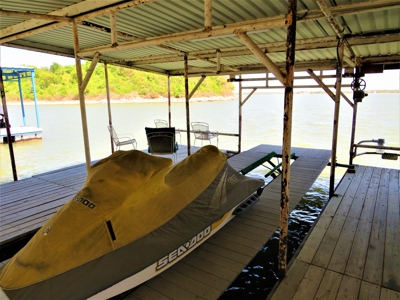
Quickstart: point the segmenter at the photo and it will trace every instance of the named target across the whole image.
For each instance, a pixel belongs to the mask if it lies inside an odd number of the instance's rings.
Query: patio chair
[[[216,138],[217,138],[217,148],[218,146],[218,132],[211,132],[209,129],[209,124],[204,122],[191,122],[192,129],[194,132],[195,141],[194,139],[194,145],[195,147],[196,140],[201,140],[202,146],[204,140],[208,140],[211,145],[211,139]]]
[[[156,127],[158,128],[162,128],[169,127],[168,122],[166,120],[160,119],[155,119],[154,122]]]
[[[119,150],[121,146],[128,145],[132,145],[133,147],[133,149],[137,149],[137,144],[136,140],[133,135],[129,134],[126,134],[118,135],[115,130],[114,126],[110,125],[108,125],[108,129],[110,133],[111,138],[115,145],[117,149],[118,150]]]
[[[178,149],[178,145],[175,140],[175,127],[154,128],[146,127],[145,128],[148,144],[148,152],[153,155],[173,155],[174,164],[177,160],[177,155],[176,153]]]
[[[164,128],[169,127],[169,125],[167,121],[162,119],[155,119],[154,122],[156,127],[159,128]],[[179,140],[180,140],[179,144],[181,144],[181,135],[179,131],[175,133],[178,134],[179,134]]]

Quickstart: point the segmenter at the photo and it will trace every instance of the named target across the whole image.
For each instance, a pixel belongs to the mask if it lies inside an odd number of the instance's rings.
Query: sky
[[[3,67],[18,67],[24,65],[33,65],[37,67],[50,67],[55,62],[56,62],[62,65],[75,65],[75,59],[73,58],[41,53],[37,52],[0,46],[0,65]],[[366,90],[391,90],[395,89],[400,90],[400,70],[388,70],[381,74],[367,74],[363,78],[366,82]]]

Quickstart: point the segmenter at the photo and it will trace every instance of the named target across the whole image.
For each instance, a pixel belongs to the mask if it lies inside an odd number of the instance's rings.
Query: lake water
[[[79,104],[56,105],[52,104],[39,104],[39,111],[43,137],[39,140],[32,140],[13,144],[18,176],[21,179],[43,172],[85,162]],[[326,149],[331,149],[334,103],[328,96],[320,94],[294,94],[292,146]],[[283,95],[263,93],[256,93],[243,105],[243,124],[242,151],[262,143],[278,145],[282,144],[283,110]],[[355,141],[385,138],[387,146],[399,146],[400,132],[400,94],[371,94],[358,104],[358,114],[357,129]],[[146,149],[147,144],[144,127],[154,127],[154,119],[168,119],[168,103],[119,103],[111,105],[113,123],[118,133],[132,133],[138,141],[138,149]],[[227,101],[195,102],[190,103],[190,120],[209,122],[211,130],[228,133],[238,133],[238,100]],[[87,104],[87,113],[92,161],[111,155],[111,147],[107,128],[108,115],[106,102],[96,104]],[[342,100],[340,113],[337,162],[347,164],[351,131],[352,111],[348,103]],[[400,161],[383,160],[377,155],[363,155],[355,158],[354,163],[358,164],[380,166],[399,169]],[[0,144],[1,163],[0,168],[0,184],[13,180],[7,144]],[[185,103],[173,103],[171,107],[173,127],[185,129],[186,120]],[[20,105],[8,105],[10,122],[13,127],[23,125]],[[220,136],[219,145],[221,149],[237,150],[237,137]],[[34,105],[25,105],[27,125],[36,126]],[[182,134],[182,143],[186,144],[186,134]],[[337,168],[338,177],[343,173],[342,168]],[[322,176],[329,176],[328,168]]]

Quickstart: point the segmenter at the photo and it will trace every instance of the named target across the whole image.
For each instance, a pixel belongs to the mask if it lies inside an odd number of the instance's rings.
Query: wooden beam
[[[253,87],[252,90],[243,101],[241,104],[243,106],[250,98],[258,88],[259,87]]]
[[[92,74],[96,66],[100,56],[100,53],[96,53],[92,60],[91,64],[80,87],[83,91],[85,90]]]
[[[318,84],[328,95],[334,102],[336,98],[335,94],[323,83],[323,82],[313,71],[312,69],[308,69],[307,71],[308,73]]]
[[[15,17],[25,17],[30,19],[45,20],[63,22],[71,23],[73,20],[72,18],[64,16],[51,15],[47,14],[40,14],[28,12],[12,11],[0,9],[0,15],[4,16]]]
[[[121,1],[119,0],[108,0],[106,1],[84,1],[59,9],[48,14],[48,15],[61,16],[68,16],[72,17],[77,14],[82,14],[78,17],[73,19],[78,23],[85,20],[107,14],[112,10],[116,11],[140,5],[156,1],[154,0],[135,0],[120,4],[114,4]],[[43,31],[46,31],[53,28],[44,26],[50,23],[50,20],[43,20],[39,21],[32,19],[4,28],[0,32],[0,36],[12,38],[10,37],[13,36],[12,40],[20,38],[16,34],[24,32],[27,36],[38,33],[38,30],[43,28],[49,28]],[[68,23],[59,23],[59,27],[64,26]],[[99,8],[105,5],[109,5],[105,9]],[[3,44],[5,41],[1,41]]]
[[[344,39],[343,29],[342,29],[336,21],[335,17],[332,13],[331,11],[326,4],[324,0],[315,0],[319,7],[326,17],[329,23],[340,39],[342,39],[348,52],[350,53],[351,59],[355,58],[355,54],[348,42]]]
[[[196,85],[190,93],[188,97],[189,101],[193,95],[197,90],[198,88],[201,84],[206,78],[206,76],[202,76],[199,80]]]
[[[110,60],[109,63],[130,62],[131,66],[181,61],[184,54],[178,50],[174,50],[179,53],[172,53],[168,54],[147,56],[120,60]],[[337,36],[328,36],[330,37],[303,39],[297,40],[296,45],[296,51],[308,50],[326,48],[336,48],[337,44]],[[400,33],[391,34],[382,32],[372,37],[360,36],[347,39],[353,46],[371,44],[397,42],[400,38]],[[206,50],[187,52],[188,60],[196,59],[206,61],[212,64],[217,64],[210,59],[216,59],[216,53],[215,49],[210,49]],[[219,49],[221,58],[243,55],[252,55],[252,52],[245,46],[239,46]],[[286,47],[285,42],[274,42],[270,43],[257,44],[259,48],[270,53],[277,53],[286,51]],[[344,60],[349,66],[354,67],[355,65],[353,61],[345,57]],[[225,70],[238,70],[237,67],[223,65]]]
[[[235,30],[236,35],[241,39],[241,40],[249,49],[264,65],[268,70],[274,74],[276,78],[278,78],[280,82],[281,82],[283,86],[285,83],[285,75],[272,61],[246,34],[243,30],[237,29],[239,30]]]
[[[197,29],[179,33],[147,38],[142,41],[131,41],[120,43],[117,47],[112,47],[109,45],[104,45],[96,47],[84,49],[77,54],[82,57],[91,55],[95,52],[105,53],[131,49],[150,46],[155,46],[168,43],[200,39],[216,36],[224,36],[234,34],[234,30],[240,28],[246,31],[252,31],[283,27],[285,23],[285,19],[283,18],[274,19],[267,21],[261,21],[259,20],[251,22],[244,22],[215,27],[210,31],[205,33],[203,29]]]

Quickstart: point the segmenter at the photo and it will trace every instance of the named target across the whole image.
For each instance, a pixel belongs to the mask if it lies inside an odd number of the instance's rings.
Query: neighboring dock
[[[336,190],[336,194],[329,202],[308,236],[297,256],[293,261],[286,276],[269,298],[273,300],[308,299],[379,299],[383,300],[400,299],[400,233],[399,184],[400,170],[358,166],[355,173],[347,173],[342,180]]]
[[[42,139],[42,128],[35,127],[29,126],[21,126],[19,127],[10,127],[10,131],[13,141],[13,142],[24,141],[34,139]],[[7,143],[7,133],[5,128],[1,128],[0,131],[0,143]]]
[[[223,293],[258,252],[279,226],[281,180],[277,178],[266,187],[259,201],[246,213],[236,217],[212,237],[180,262],[156,277],[146,282],[132,292],[126,299],[153,299],[157,297],[161,299],[216,299]],[[86,178],[86,166],[80,165],[37,175],[20,181],[3,184],[0,189],[1,199],[1,233],[0,246],[23,235],[36,230],[48,219],[67,201],[72,198],[81,187]],[[331,154],[330,150],[309,149],[293,147],[292,150],[298,158],[291,164],[290,203],[290,211],[300,201],[327,165]],[[228,161],[236,170],[240,170],[273,151],[280,155],[282,146],[260,145],[254,148],[231,157]],[[182,160],[187,154],[186,147],[180,147],[177,160]]]

